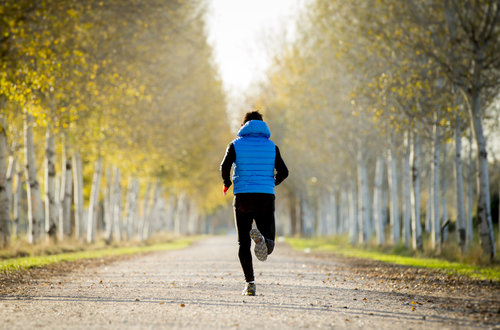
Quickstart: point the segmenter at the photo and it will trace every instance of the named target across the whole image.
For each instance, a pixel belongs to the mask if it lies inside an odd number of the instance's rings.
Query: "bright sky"
[[[266,32],[277,33],[285,28],[289,36],[293,37],[294,16],[303,0],[209,0],[211,7],[207,22],[209,34],[209,42],[214,46],[216,62],[219,66],[221,76],[225,87],[230,94],[239,94],[248,87],[252,80],[258,77],[269,66],[268,53],[264,46]]]

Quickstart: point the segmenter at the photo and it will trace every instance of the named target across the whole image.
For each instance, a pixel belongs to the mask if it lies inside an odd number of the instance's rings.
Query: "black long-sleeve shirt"
[[[236,159],[236,154],[233,142],[231,142],[226,149],[226,153],[220,167],[221,176],[225,187],[229,188],[232,184],[230,177],[230,173],[232,165]],[[288,177],[289,172],[280,154],[278,147],[276,145],[275,167],[276,171],[275,176],[275,185],[278,185],[284,180]]]

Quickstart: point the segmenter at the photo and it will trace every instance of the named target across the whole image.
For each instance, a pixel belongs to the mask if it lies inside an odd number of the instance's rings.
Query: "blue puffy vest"
[[[243,125],[238,133],[238,138],[233,141],[236,154],[236,159],[233,165],[233,172],[234,194],[243,193],[261,193],[274,194],[275,181],[274,177],[275,161],[276,153],[275,144],[269,139],[271,135],[269,128],[265,122],[258,120],[252,120]]]

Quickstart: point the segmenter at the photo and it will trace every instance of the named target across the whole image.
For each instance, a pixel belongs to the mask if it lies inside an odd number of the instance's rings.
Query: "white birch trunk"
[[[471,122],[476,143],[476,147],[478,152],[478,181],[479,185],[477,211],[479,222],[480,239],[484,254],[493,262],[496,253],[490,205],[489,176],[488,169],[487,149],[481,118],[481,111],[480,96],[478,91],[475,91],[471,101],[471,105],[469,108]]]
[[[10,200],[7,189],[7,182],[6,178],[7,174],[7,129],[4,118],[1,118],[0,121],[0,248],[6,248],[10,243],[10,231],[9,233],[10,219],[9,206]]]
[[[81,156],[79,151],[76,151],[73,155],[72,159],[73,163],[73,171],[74,193],[75,217],[75,238],[80,239],[82,235],[82,230],[84,219],[84,211],[83,188],[83,168]]]
[[[138,204],[139,187],[139,183],[137,179],[133,180],[132,188],[130,205],[128,223],[128,235],[129,239],[133,238],[135,234],[135,228],[137,228],[137,224]]]
[[[366,165],[364,159],[364,151],[362,146],[360,145],[358,149],[358,157],[357,161],[358,169],[358,232],[358,243],[363,244],[369,240],[371,231],[369,221],[368,195],[367,174]]]
[[[106,184],[103,189],[104,199],[104,219],[106,231],[105,235],[107,244],[111,243],[113,235],[113,202],[113,197],[112,172],[110,166],[107,166],[105,177],[106,179]]]
[[[24,137],[25,147],[25,171],[27,184],[28,208],[28,234],[29,242],[31,245],[40,241],[41,227],[43,223],[43,206],[41,202],[40,187],[39,183],[36,177],[36,169],[33,136],[33,115],[25,113],[24,129],[25,133]]]
[[[15,175],[14,180],[15,178],[15,187],[13,195],[13,231],[12,236],[17,239],[19,232],[20,210],[21,205],[20,204],[21,200],[21,196],[23,188],[22,181],[22,176],[23,170],[22,172],[21,161],[16,163]]]
[[[45,227],[45,231],[50,239],[54,241],[56,240],[58,215],[58,211],[56,207],[55,182],[56,178],[55,163],[55,138],[51,131],[50,126],[47,127],[46,138],[45,163]]]
[[[422,250],[422,231],[420,219],[421,218],[420,211],[421,199],[420,174],[418,166],[418,162],[420,155],[420,146],[419,135],[415,133],[412,134],[411,154],[410,158],[411,164],[411,181],[410,179],[411,187],[411,212],[412,250]],[[417,126],[418,129],[418,123]]]
[[[156,219],[156,211],[158,206],[158,202],[160,194],[160,187],[161,189],[159,182],[156,182],[153,197],[153,201],[148,213],[145,223],[144,228],[141,239],[143,240],[147,240],[149,238],[150,234],[150,228],[153,226]],[[183,218],[183,222],[185,223],[188,219]]]
[[[391,233],[391,237],[393,244],[398,244],[400,237],[400,224],[399,220],[398,197],[398,182],[396,168],[396,160],[392,150],[388,148],[387,153],[387,160],[388,178],[388,182],[390,194],[390,215]]]
[[[13,185],[14,179],[16,175],[17,159],[17,157],[11,156],[10,155],[9,160],[6,176],[6,189],[8,201],[8,206],[7,204],[8,209],[9,219],[10,221],[10,215],[12,210],[13,194]]]
[[[402,233],[402,240],[404,245],[409,249],[411,242],[411,203],[410,170],[410,134],[407,130],[405,133],[405,139],[404,143],[405,151],[403,163],[403,200]]]
[[[378,156],[376,160],[375,177],[373,201],[374,206],[373,207],[375,226],[376,239],[379,246],[385,244],[385,229],[382,208],[383,208],[382,202],[383,198],[382,194],[383,176],[383,156]]]
[[[133,207],[134,184],[134,180],[131,176],[128,181],[128,184],[126,196],[125,209],[124,225],[125,231],[126,234],[128,239],[132,239],[132,235],[129,230],[131,228],[132,224],[132,220],[134,212]]]
[[[467,246],[471,246],[473,242],[473,219],[472,215],[473,205],[473,178],[474,174],[473,172],[474,164],[472,156],[472,131],[469,134],[469,154],[468,169],[469,167],[468,176],[468,199],[467,222],[466,234],[467,238]]]
[[[309,216],[309,212],[306,199],[304,195],[305,194],[301,194],[300,203],[301,216],[300,216],[302,224],[302,230],[301,235],[307,236],[308,238],[309,234],[310,227]]]
[[[338,215],[337,198],[336,200],[335,190],[331,193],[330,198],[330,215],[331,213],[330,219],[330,223],[329,228],[330,226],[329,234],[337,236],[339,232]]]
[[[57,173],[55,179],[55,194],[54,192],[55,200],[56,219],[55,217],[56,228],[59,221],[59,216],[60,202],[60,198],[57,196],[60,196],[61,184],[62,180],[61,179],[61,173]],[[57,229],[54,235],[55,236],[54,239],[58,238],[57,237]]]
[[[9,164],[7,168],[6,181],[6,188],[8,203],[7,207],[7,211],[9,218],[9,230],[10,228],[10,224],[11,220],[10,216],[11,214],[14,197],[15,191],[13,194],[13,184],[17,175],[17,165],[18,167],[17,157],[11,156],[9,158]],[[7,236],[9,236],[9,243],[11,238],[11,237],[11,234]]]
[[[120,172],[116,166],[114,170],[115,174],[113,182],[114,183],[112,204],[113,228],[114,240],[119,243],[122,239],[122,193],[120,181],[121,181]]]
[[[173,231],[174,225],[174,197],[171,193],[168,199],[167,221],[167,230],[169,231]]]
[[[71,158],[68,153],[68,139],[66,135],[63,135],[63,142],[62,165],[62,178],[60,196],[59,221],[59,239],[62,240],[67,237],[70,237],[72,232],[71,223],[71,213],[72,191],[72,165]]]
[[[102,160],[100,157],[95,163],[95,167],[94,172],[90,198],[88,210],[87,231],[87,242],[91,243],[95,242],[97,226],[98,208],[98,204],[100,192],[100,186],[102,167]]]
[[[456,118],[455,143],[456,150],[455,159],[455,178],[456,188],[457,220],[456,225],[458,228],[458,232],[459,244],[463,253],[467,252],[466,238],[465,215],[464,190],[463,183],[462,162],[462,158],[461,154],[462,150],[462,140],[461,121],[459,116],[457,113]]]
[[[355,245],[357,241],[358,222],[357,205],[356,200],[357,202],[355,187],[355,185],[351,183],[349,187],[348,193],[349,207],[350,218],[349,221],[349,235],[350,243],[351,245]]]
[[[341,215],[340,232],[341,234],[345,234],[347,230],[348,226],[349,212],[348,203],[348,199],[346,189],[342,189],[340,194],[341,204]]]
[[[197,221],[198,217],[197,204],[190,200],[189,205],[189,216],[188,225],[189,223],[188,233],[189,235],[193,235],[197,233]]]
[[[143,210],[141,218],[139,224],[137,232],[138,236],[142,239],[144,228],[148,213],[148,208],[150,197],[151,184],[148,181],[145,194],[143,201]]]
[[[442,220],[440,225],[441,229],[441,242],[443,243],[448,238],[449,234],[448,229],[450,225],[446,225],[448,221],[446,192],[447,190],[447,179],[445,173],[447,173],[447,145],[446,143],[442,146],[443,150],[443,157],[442,166],[445,170],[441,178],[441,192],[442,214]]]
[[[166,200],[163,196],[162,198],[163,191],[163,189],[161,195],[160,193],[159,202],[159,218],[160,226],[159,231],[163,232],[167,230],[167,209]],[[200,232],[200,224],[199,219],[197,216],[196,222],[196,226],[195,231],[196,233]]]
[[[439,184],[440,182],[439,178],[440,174],[440,132],[439,121],[441,110],[439,106],[434,118],[435,122],[433,126],[433,161],[431,165],[432,186],[431,191],[431,244],[432,249],[437,250],[439,254],[441,247],[440,218]]]
[[[432,171],[428,176],[429,181],[427,187],[427,197],[428,195],[426,206],[425,231],[428,234],[432,232],[432,221],[433,205],[432,207],[433,202],[432,195],[433,180]]]

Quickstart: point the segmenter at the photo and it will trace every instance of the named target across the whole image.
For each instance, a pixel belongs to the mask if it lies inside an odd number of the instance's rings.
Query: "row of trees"
[[[54,239],[72,236],[85,237],[90,242],[95,240],[97,228],[105,227],[107,239],[134,236],[146,237],[153,230],[177,226],[175,231],[187,233],[176,214],[185,217],[188,211],[197,227],[205,214],[220,205],[217,171],[206,172],[207,167],[217,168],[219,159],[213,151],[222,150],[228,139],[224,97],[212,57],[212,50],[206,41],[204,17],[207,5],[203,0],[185,2],[176,0],[124,1],[18,0],[1,2],[0,79],[1,116],[0,145],[0,246],[9,245],[11,218],[15,226],[22,212],[24,183],[26,187],[28,234],[30,243],[36,243],[44,236]],[[25,182],[21,178],[23,163]],[[128,184],[126,195],[121,193]],[[99,227],[100,218],[105,225]]]
[[[452,1],[347,1],[315,0],[306,9],[300,22],[296,41],[277,54],[266,81],[261,84],[259,91],[249,97],[249,103],[256,108],[265,108],[276,142],[281,146],[293,174],[284,184],[289,198],[287,215],[292,221],[285,229],[291,234],[349,233],[351,243],[367,243],[374,234],[378,244],[384,244],[388,217],[390,242],[394,244],[401,242],[415,249],[422,249],[422,224],[430,234],[431,247],[439,253],[447,232],[447,222],[453,210],[458,241],[463,253],[472,242],[472,216],[473,172],[477,178],[476,212],[481,245],[487,259],[493,260],[496,252],[491,209],[489,163],[487,139],[498,137],[498,92],[500,85],[500,1]],[[452,172],[454,183],[453,198],[448,185]],[[464,197],[464,177],[467,183],[467,198]],[[466,159],[466,170],[464,174],[462,157]],[[468,153],[463,157],[463,141]]]

